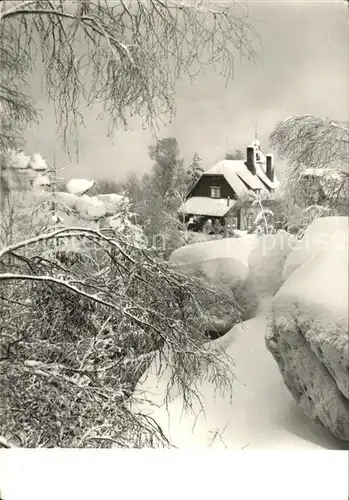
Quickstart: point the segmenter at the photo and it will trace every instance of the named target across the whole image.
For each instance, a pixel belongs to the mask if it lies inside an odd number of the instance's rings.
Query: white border
[[[256,500],[264,499],[269,500],[348,500],[348,452],[321,451],[311,452],[216,452],[212,451],[190,452],[150,450],[46,450],[23,450],[0,451],[0,481],[2,500],[107,500],[115,499],[166,500],[193,500],[205,498],[215,499]]]

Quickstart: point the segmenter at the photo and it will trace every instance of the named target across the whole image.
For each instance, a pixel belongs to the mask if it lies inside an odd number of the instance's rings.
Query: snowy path
[[[221,343],[234,360],[236,377],[242,382],[234,381],[234,396],[231,402],[217,393],[215,399],[213,387],[207,383],[200,388],[205,414],[201,413],[196,420],[192,415],[182,416],[182,402],[180,397],[175,398],[168,407],[168,411],[164,408],[158,409],[152,414],[175,445],[181,449],[194,449],[206,447],[234,450],[269,449],[281,450],[312,449],[345,449],[345,444],[340,442],[324,429],[321,425],[309,420],[298,407],[285,386],[275,361],[265,347],[264,336],[266,325],[266,310],[269,301],[267,300],[259,316],[235,327],[217,342]],[[148,389],[157,385],[152,375],[147,381]]]

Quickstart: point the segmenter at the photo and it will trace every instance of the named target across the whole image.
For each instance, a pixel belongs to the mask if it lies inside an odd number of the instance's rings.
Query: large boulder
[[[273,300],[272,311],[266,335],[266,344],[278,364],[286,385],[306,414],[312,419],[318,420],[338,438],[349,442],[349,367],[348,344],[348,237],[347,220],[334,218],[335,232],[331,224],[316,221],[307,233],[308,239],[304,240],[304,246],[296,250],[297,258],[291,254],[292,272]],[[321,238],[326,242],[320,245],[317,243]]]
[[[298,240],[293,236],[284,231],[280,231],[275,234],[263,235],[258,238],[256,244],[250,253],[248,263],[255,291],[259,298],[274,296],[280,288],[284,282],[283,271],[286,260]]]
[[[151,416],[160,426],[173,445],[181,449],[202,449],[206,448],[236,450],[261,450],[344,449],[343,445],[318,423],[309,421],[286,388],[277,366],[265,347],[264,336],[266,325],[266,316],[259,316],[236,326],[224,336],[207,345],[213,348],[223,349],[230,358],[236,378],[233,382],[233,393],[231,398],[229,392],[222,393],[208,380],[201,381],[193,388],[199,396],[199,400],[193,397],[191,409],[184,412],[184,401],[182,391],[176,386],[169,390],[169,385],[172,375],[171,363],[167,362],[161,371],[161,359],[158,355],[138,383],[134,394],[135,400],[134,410]]]
[[[257,238],[252,236],[238,239],[224,239],[188,245],[173,252],[170,257],[170,263],[177,271],[186,276],[200,278],[204,285],[221,291],[229,298],[229,302],[238,304],[239,308],[234,308],[227,304],[219,301],[207,301],[205,296],[197,297],[206,307],[210,318],[209,335],[214,338],[227,332],[237,322],[253,317],[258,307],[258,302],[248,268],[248,256]]]

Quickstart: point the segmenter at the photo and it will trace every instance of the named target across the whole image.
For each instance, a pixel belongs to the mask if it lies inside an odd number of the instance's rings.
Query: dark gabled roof
[[[206,177],[218,175],[222,175],[226,180],[237,195],[240,198],[247,194],[248,195],[251,190],[258,190],[269,193],[268,188],[273,189],[277,189],[279,186],[279,182],[275,177],[273,182],[268,178],[261,164],[256,163],[256,175],[253,175],[248,169],[244,161],[240,160],[222,160],[208,170],[204,172],[189,194],[191,193],[202,177]]]

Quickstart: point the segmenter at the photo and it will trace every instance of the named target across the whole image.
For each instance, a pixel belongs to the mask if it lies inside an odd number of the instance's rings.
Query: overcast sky
[[[263,45],[256,64],[235,59],[235,78],[228,85],[212,70],[206,70],[204,75],[198,76],[194,84],[187,81],[179,82],[176,89],[177,113],[171,125],[160,130],[160,137],[173,136],[178,140],[181,153],[188,165],[195,151],[201,156],[205,170],[224,157],[226,147],[243,149],[253,139],[256,124],[265,152],[268,148],[268,138],[277,122],[295,114],[315,114],[341,120],[348,119],[349,100],[348,61],[348,9],[344,0],[324,2],[310,0],[294,1],[279,0],[275,1],[250,1],[250,11]],[[37,87],[30,90],[37,100],[37,105],[44,110],[42,123],[26,133],[27,153],[39,152],[52,163],[54,148],[58,165],[70,164],[64,175],[68,178],[75,177],[121,179],[131,170],[141,174],[152,166],[148,156],[148,146],[155,142],[151,133],[138,127],[127,132],[121,131],[116,132],[113,143],[107,136],[107,121],[97,121],[94,115],[85,115],[86,129],[80,131],[80,154],[78,163],[69,161],[55,135],[56,127],[53,109]],[[278,161],[276,165],[282,179],[285,165]]]

